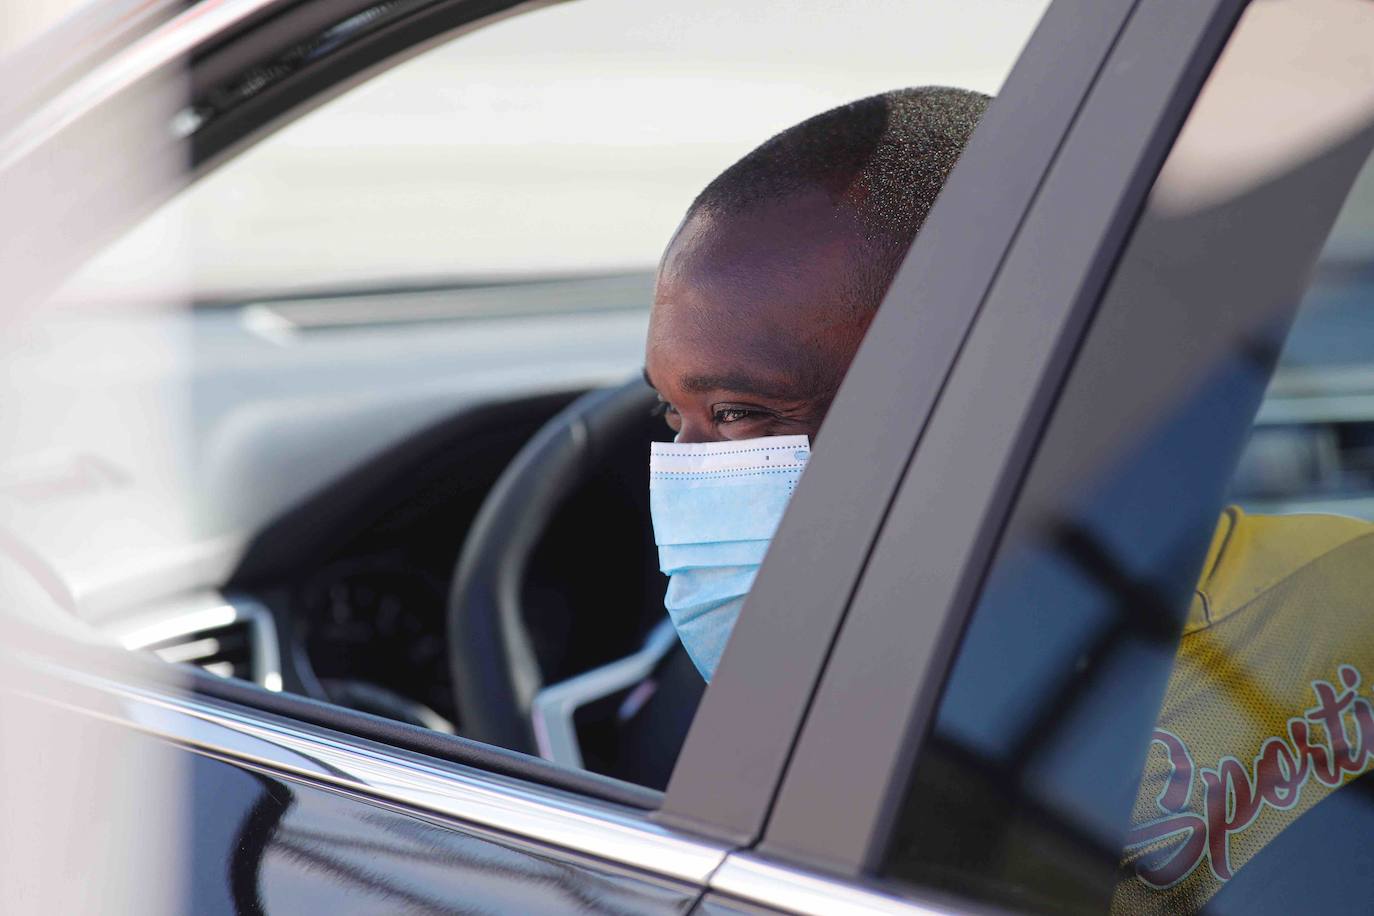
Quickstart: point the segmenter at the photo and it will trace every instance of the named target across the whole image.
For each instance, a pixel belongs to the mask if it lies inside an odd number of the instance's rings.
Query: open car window
[[[880,868],[884,875],[1011,905],[1085,912],[1283,912],[1334,907],[1368,865],[1360,834],[1369,827],[1361,777],[1374,763],[1369,655],[1371,518],[1364,462],[1368,364],[1374,128],[1370,6],[1340,1],[1253,4],[1241,20],[1167,159],[1083,340],[960,641]]]
[[[772,133],[835,104],[904,85],[934,83],[996,91],[1042,9],[1038,4],[999,3],[994,27],[957,4],[868,4],[862,16],[833,5],[758,4],[742,17],[732,4],[668,11],[635,2],[592,1],[511,17],[436,47],[279,127],[265,113],[244,135],[225,138],[237,110],[215,94],[263,102],[297,77],[370,24],[354,18],[281,50],[235,73],[237,35],[214,48],[151,114],[118,137],[133,176],[144,138],[190,137],[192,161],[175,160],[147,201],[187,187],[101,252],[57,293],[54,309],[25,312],[4,350],[13,415],[0,468],[6,515],[69,612],[118,645],[219,677],[253,681],[273,697],[229,683],[220,699],[291,717],[319,728],[358,732],[406,751],[442,755],[446,739],[468,734],[455,693],[445,625],[455,567],[486,500],[519,450],[576,397],[638,374],[655,261],[693,195],[717,172]],[[546,687],[633,656],[663,633],[662,590],[647,529],[645,447],[668,432],[645,410],[633,436],[541,538],[524,590],[533,597],[531,659]],[[653,685],[630,684],[572,721],[591,782],[564,781],[583,792],[601,776],[661,789],[671,771],[676,743],[645,733],[664,749],[650,775],[628,765],[616,731],[646,710]],[[451,755],[506,775],[558,783],[549,771],[450,741]],[[611,799],[651,808],[658,795],[629,786]],[[314,75],[302,85],[326,98],[336,89]]]

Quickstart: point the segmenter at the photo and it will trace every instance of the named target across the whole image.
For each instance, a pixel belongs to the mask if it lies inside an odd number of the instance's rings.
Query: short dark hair
[[[798,191],[816,189],[827,191],[838,206],[847,207],[858,216],[863,233],[862,250],[856,252],[856,292],[864,307],[876,308],[960,154],[991,99],[975,91],[944,87],[922,87],[896,90],[861,99],[821,113],[774,136],[719,175],[694,200],[686,215],[727,216]]]

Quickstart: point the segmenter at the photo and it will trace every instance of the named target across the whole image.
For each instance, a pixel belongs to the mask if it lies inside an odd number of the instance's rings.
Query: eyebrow
[[[724,391],[761,397],[774,400],[795,400],[800,396],[794,388],[785,388],[777,382],[764,379],[741,372],[727,372],[717,374],[687,376],[681,383],[683,390],[693,393],[708,393],[714,391]],[[647,367],[642,371],[645,382],[657,390],[657,387],[649,376]]]

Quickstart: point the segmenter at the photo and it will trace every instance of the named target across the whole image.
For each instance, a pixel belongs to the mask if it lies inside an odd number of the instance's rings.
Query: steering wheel
[[[531,557],[561,506],[624,444],[627,436],[643,423],[657,396],[641,379],[620,386],[588,392],[552,418],[516,455],[487,496],[474,521],[459,558],[449,596],[447,620],[451,668],[461,732],[472,739],[534,754],[535,744],[530,718],[531,703],[543,685],[523,603]]]

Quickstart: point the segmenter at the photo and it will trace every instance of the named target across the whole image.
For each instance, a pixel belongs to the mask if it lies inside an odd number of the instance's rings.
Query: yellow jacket
[[[1193,599],[1142,779],[1112,912],[1171,913],[1196,911],[1270,839],[1309,808],[1369,767],[1374,744],[1374,524],[1346,517],[1327,515],[1251,516],[1232,506],[1221,517]]]

